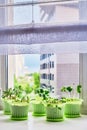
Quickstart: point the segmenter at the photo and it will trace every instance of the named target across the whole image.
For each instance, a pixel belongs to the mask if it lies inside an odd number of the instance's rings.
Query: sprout
[[[80,94],[82,89],[82,86],[81,85],[77,85],[77,93],[79,94],[79,98],[80,98]]]
[[[66,92],[67,90],[65,86],[64,85],[61,89],[61,92]]]
[[[69,86],[66,88],[69,93],[71,93],[73,89],[71,86]]]

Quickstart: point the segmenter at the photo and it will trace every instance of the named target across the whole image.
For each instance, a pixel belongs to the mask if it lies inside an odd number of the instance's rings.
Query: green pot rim
[[[53,122],[59,122],[64,121],[64,118],[58,119],[52,119],[46,118],[46,121]]]
[[[11,115],[11,112],[4,111],[4,115]]]
[[[74,114],[68,115],[70,114],[65,114],[65,117],[68,118],[76,118],[81,117],[81,114],[73,115]]]
[[[22,121],[23,120],[27,120],[28,118],[28,116],[24,117],[12,117],[11,115],[11,120]]]

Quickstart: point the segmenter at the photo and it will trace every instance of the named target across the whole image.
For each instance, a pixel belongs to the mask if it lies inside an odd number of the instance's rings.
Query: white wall
[[[54,21],[61,22],[72,22],[79,21],[79,9],[73,8],[74,7],[69,7],[65,6],[67,7],[63,6],[58,6],[57,4],[56,8],[56,12],[54,18],[55,18]],[[63,4],[63,3],[62,2],[62,4]]]
[[[79,64],[79,54],[77,54],[73,53],[75,54],[71,53],[67,54],[68,53],[60,53],[62,54],[58,54],[57,57],[57,64],[70,64],[68,63],[73,64]]]

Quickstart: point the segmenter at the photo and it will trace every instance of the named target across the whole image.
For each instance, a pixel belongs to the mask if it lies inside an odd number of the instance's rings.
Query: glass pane
[[[52,1],[54,0],[48,1],[50,0],[46,1],[41,0],[39,1],[33,1],[33,3],[32,4],[32,0],[23,1],[17,0],[14,1],[10,0],[8,1],[1,1],[0,4],[0,13],[1,25],[5,26],[6,25],[19,25],[33,23],[31,22],[38,23],[50,23],[48,22],[55,24],[53,23],[68,22],[78,22],[80,20],[79,17],[79,7],[80,3],[77,1]],[[2,16],[3,13],[3,18]]]
[[[22,6],[24,7],[21,6],[17,7],[19,6],[15,7],[17,6],[14,7],[0,8],[0,24],[1,28],[3,26],[8,26],[12,25],[10,26],[17,25],[28,24],[32,22],[32,6]]]
[[[18,6],[19,5],[14,5],[2,7],[0,5],[0,25],[1,27],[11,25],[20,25],[15,27],[17,28],[15,29],[22,28],[22,30],[25,25],[25,29],[21,31],[20,29],[12,33],[9,30],[9,33],[6,33],[5,29],[3,34],[1,30],[0,39],[1,46],[0,50],[0,54],[17,54],[24,53],[22,54],[33,53],[51,53],[49,52],[56,53],[60,53],[64,52],[67,53],[72,52],[79,53],[83,53],[87,52],[87,47],[86,43],[87,39],[87,31],[86,26],[87,28],[86,22],[84,23],[79,23],[78,25],[78,21],[85,21],[87,20],[87,16],[86,11],[84,13],[84,9],[85,11],[87,6],[86,1],[65,1],[57,2],[59,1],[53,2],[48,2],[41,3],[38,1],[33,3],[33,7],[32,5],[22,5]],[[5,1],[1,1],[0,0],[1,4],[5,4]],[[32,31],[34,27],[37,30]],[[55,26],[55,29],[50,27]],[[13,28],[9,27],[11,28],[9,29],[16,30]],[[30,29],[32,30],[27,31],[25,30]],[[7,3],[11,2],[13,1],[7,1],[9,2]],[[44,24],[39,24],[39,23],[43,23]],[[30,1],[28,1],[29,3],[30,4]],[[30,23],[34,22],[33,23],[33,24]],[[2,16],[3,13],[3,18]]]
[[[86,1],[71,0],[67,1],[68,0],[61,1],[55,0],[47,0],[49,1],[43,0],[33,1],[31,0],[12,0],[4,1],[6,0],[1,0],[0,3],[0,25],[2,26],[13,25],[28,24],[33,22],[36,23],[49,23],[49,22],[54,24],[55,23],[65,23],[85,21],[86,19],[86,13],[87,11],[84,12],[84,11],[87,7],[86,5]]]
[[[22,6],[24,7],[21,6],[19,7],[14,7],[13,10],[14,14],[13,15],[13,23],[14,25],[23,24],[28,24],[32,22],[32,6]]]
[[[9,89],[11,86],[12,88],[17,87],[20,85],[25,89],[29,90],[31,88],[32,88],[36,85],[38,84],[35,84],[34,83],[34,74],[36,74],[36,76],[39,75],[40,69],[40,55],[38,54],[34,55],[36,54],[29,54],[25,55],[21,54],[22,55],[8,55],[8,85]],[[40,85],[39,83],[38,88]],[[28,89],[28,86],[30,88]],[[38,82],[40,82],[39,80]]]
[[[66,23],[64,22],[78,22],[79,20],[79,5],[78,1],[74,2],[75,1],[71,2],[70,1],[68,2],[52,2],[51,4],[51,2],[40,4],[39,4],[36,6],[34,6],[34,10],[36,10],[36,7],[39,8],[40,13],[39,14],[40,18],[40,22],[42,23],[49,22],[53,23],[60,22],[58,23],[62,22]]]
[[[79,83],[79,54],[75,53],[67,53],[55,54],[51,53],[47,54],[41,54],[37,55],[33,54],[22,55],[24,54],[18,55],[8,55],[8,86],[11,87],[15,87],[15,85],[19,85],[19,83],[22,87],[23,83],[25,84],[29,83],[27,84],[31,85],[27,87],[36,87],[33,85],[37,85],[38,84],[34,84],[33,74],[36,73],[40,75],[40,83],[38,87],[47,88],[51,91],[51,95],[61,95],[61,88],[64,86],[72,86],[74,90],[73,92],[74,96],[78,96],[76,94],[76,87]],[[62,96],[64,96],[63,94]]]

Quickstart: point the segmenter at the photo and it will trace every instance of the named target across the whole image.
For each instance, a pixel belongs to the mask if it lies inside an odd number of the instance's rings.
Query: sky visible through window
[[[24,66],[27,66],[29,70],[30,73],[37,72],[39,72],[40,68],[40,55],[38,54],[30,54],[28,55],[24,55]]]
[[[28,5],[26,6],[14,7],[14,23],[15,25],[20,24],[28,24],[32,23],[33,20],[35,23],[38,22],[36,23],[40,22],[40,7],[37,5],[36,4],[33,8],[33,12],[32,11],[32,5]],[[30,0],[14,0],[15,4],[17,2],[23,2],[32,1]],[[32,12],[33,13],[33,17],[32,14]]]

